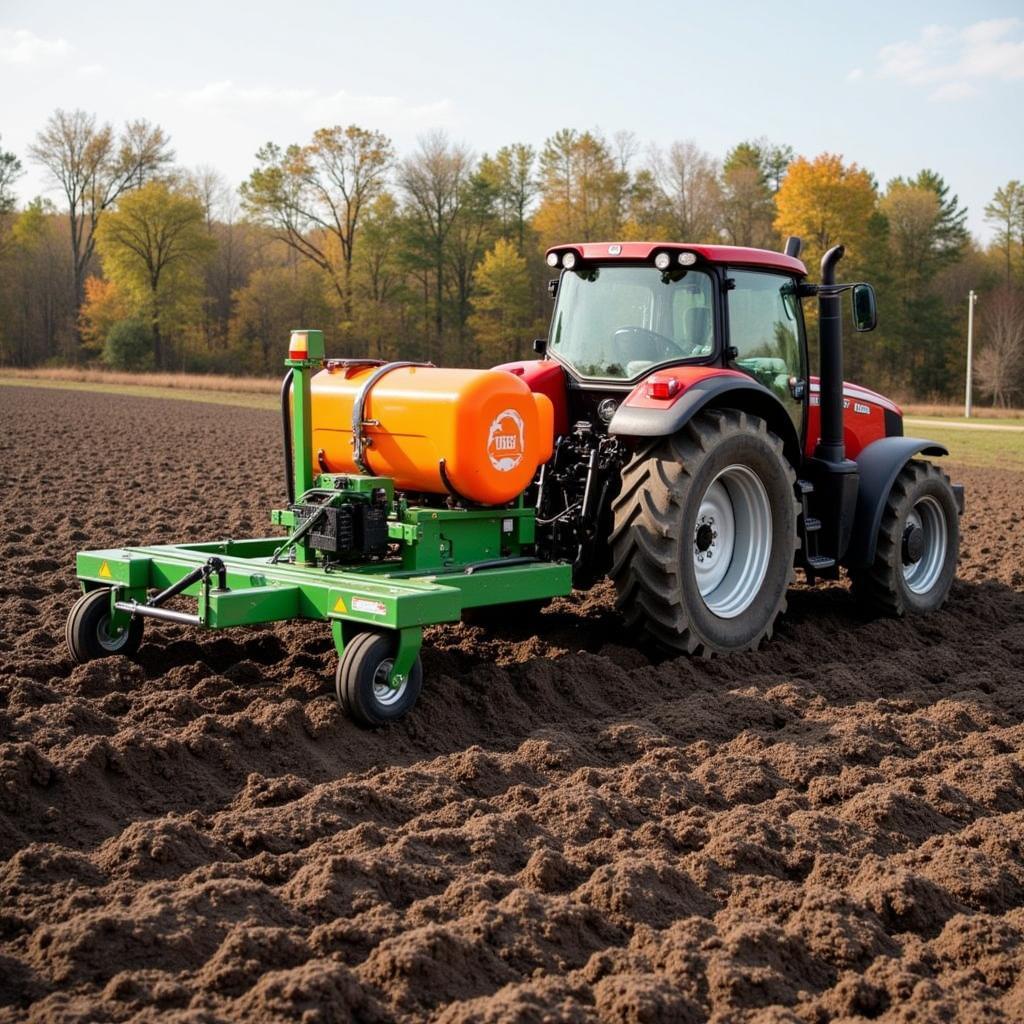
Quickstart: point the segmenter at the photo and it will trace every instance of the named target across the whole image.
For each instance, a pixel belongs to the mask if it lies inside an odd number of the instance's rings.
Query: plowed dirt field
[[[650,657],[621,634],[607,587],[554,604],[535,625],[437,627],[427,632],[424,697],[406,723],[377,732],[358,731],[340,713],[331,694],[335,657],[328,629],[312,623],[218,634],[150,624],[137,661],[113,659],[74,668],[63,646],[63,621],[76,595],[72,559],[77,548],[266,533],[267,510],[282,501],[278,421],[271,411],[13,387],[0,394],[0,1021],[591,1021],[624,1022],[1024,1021],[1024,474],[951,467],[968,489],[961,571],[948,608],[926,620],[867,620],[840,585],[794,589],[780,630],[760,653],[708,662]]]

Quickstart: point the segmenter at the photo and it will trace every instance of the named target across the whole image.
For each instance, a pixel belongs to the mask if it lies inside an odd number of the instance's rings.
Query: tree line
[[[840,240],[847,250],[843,276],[874,281],[879,294],[880,328],[850,344],[848,375],[907,397],[952,399],[962,388],[967,291],[979,292],[977,384],[996,405],[1016,401],[1024,388],[1024,185],[1014,180],[997,189],[984,212],[994,239],[982,248],[965,229],[967,212],[941,174],[926,168],[880,185],[868,170],[833,153],[807,157],[766,139],[741,141],[720,159],[686,139],[664,148],[642,145],[634,134],[563,129],[538,148],[517,142],[480,156],[437,131],[423,136],[412,151],[401,155],[385,133],[353,125],[321,128],[305,141],[266,144],[255,154],[251,173],[237,189],[213,167],[185,168],[176,163],[171,141],[164,129],[141,119],[116,128],[83,111],[57,110],[23,156],[0,149],[0,363],[97,362],[120,368],[276,374],[289,328],[320,325],[336,355],[426,359],[450,364],[485,365],[526,355],[550,316],[544,249],[565,241],[657,239],[780,248],[787,235],[801,235],[812,279],[823,251]],[[19,206],[15,192],[25,159],[45,170],[50,192]]]

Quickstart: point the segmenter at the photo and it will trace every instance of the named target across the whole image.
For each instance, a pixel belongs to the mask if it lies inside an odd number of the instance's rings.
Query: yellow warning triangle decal
[[[336,601],[333,610],[336,612],[347,613],[348,609],[342,597],[339,596]]]
[[[100,567],[98,575],[102,578],[112,578],[112,574],[108,562],[104,560]]]

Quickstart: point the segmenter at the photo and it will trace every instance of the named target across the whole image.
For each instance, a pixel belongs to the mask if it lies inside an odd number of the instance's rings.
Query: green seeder
[[[336,682],[339,701],[355,721],[376,726],[404,715],[417,700],[423,679],[419,656],[424,626],[460,620],[464,608],[543,601],[571,591],[571,566],[534,557],[535,511],[520,498],[504,507],[465,507],[453,502],[414,503],[395,491],[393,479],[369,475],[317,473],[310,426],[310,380],[324,362],[322,333],[308,331],[308,355],[286,360],[290,373],[285,382],[286,445],[295,501],[271,513],[271,523],[289,530],[287,536],[81,551],[77,556],[77,575],[84,593],[69,615],[66,632],[68,647],[78,662],[115,654],[133,655],[140,642],[146,617],[210,630],[296,619],[329,621],[339,658]],[[171,598],[195,598],[195,612],[166,607]],[[354,542],[361,554],[352,560],[332,560],[331,549],[350,552]]]

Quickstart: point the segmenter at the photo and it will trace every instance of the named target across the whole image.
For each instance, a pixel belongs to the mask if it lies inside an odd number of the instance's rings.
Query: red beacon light
[[[681,389],[680,381],[672,376],[653,375],[645,381],[645,391],[647,397],[659,400],[670,400],[676,397]]]

